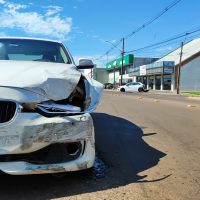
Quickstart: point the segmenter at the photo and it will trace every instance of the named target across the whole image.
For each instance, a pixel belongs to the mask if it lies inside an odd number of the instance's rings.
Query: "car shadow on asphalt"
[[[0,199],[51,199],[65,197],[111,189],[127,185],[131,183],[149,182],[160,181],[169,176],[158,177],[154,180],[148,180],[148,175],[140,176],[139,173],[156,166],[159,162],[166,154],[152,147],[145,142],[142,137],[144,136],[142,129],[135,124],[125,119],[103,113],[93,113],[92,115],[94,122],[96,137],[96,148],[98,157],[105,164],[104,173],[100,178],[94,174],[96,170],[92,169],[78,172],[66,173],[64,177],[57,178],[53,176],[47,175],[12,176],[6,175],[1,175],[0,188]]]

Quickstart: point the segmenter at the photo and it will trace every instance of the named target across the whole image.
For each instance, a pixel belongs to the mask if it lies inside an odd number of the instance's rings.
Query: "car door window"
[[[135,87],[134,83],[129,83],[128,90],[130,91],[134,91],[134,87]]]

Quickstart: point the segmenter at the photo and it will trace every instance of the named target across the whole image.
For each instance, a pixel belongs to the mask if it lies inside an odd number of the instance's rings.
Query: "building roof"
[[[196,38],[198,39],[193,39],[193,40],[185,44],[183,47],[182,62],[184,62],[186,61],[195,55],[199,53],[200,53],[200,38]],[[180,57],[180,53],[181,49],[180,47],[176,49],[163,57],[156,61],[156,62],[167,61],[174,61],[176,66],[178,63],[179,65]]]

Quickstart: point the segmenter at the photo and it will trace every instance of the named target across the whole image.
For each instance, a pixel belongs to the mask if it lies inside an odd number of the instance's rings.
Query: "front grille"
[[[14,117],[16,110],[16,103],[11,101],[4,101],[0,100],[0,123],[3,123],[8,122]]]

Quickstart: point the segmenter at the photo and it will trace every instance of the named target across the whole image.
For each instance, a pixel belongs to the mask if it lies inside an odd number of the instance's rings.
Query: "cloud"
[[[62,8],[57,6],[50,6],[45,10],[45,14],[42,14],[38,12],[34,11],[27,11],[30,5],[17,4],[11,3],[4,3],[4,7],[2,11],[0,13],[0,28],[20,29],[21,30],[29,34],[36,35],[48,36],[60,39],[66,39],[67,34],[71,31],[72,23],[72,18],[68,17],[61,17],[60,14],[61,10],[62,12]]]
[[[84,32],[82,30],[81,31],[79,27],[75,26],[73,26],[73,32],[79,34],[84,34]]]
[[[48,6],[47,9],[46,16],[51,16],[59,13],[64,9],[62,7],[58,6]]]
[[[173,47],[169,46],[165,47],[159,48],[156,49],[157,52],[168,51],[173,49]]]
[[[0,4],[5,4],[6,3],[5,0],[0,0]]]

